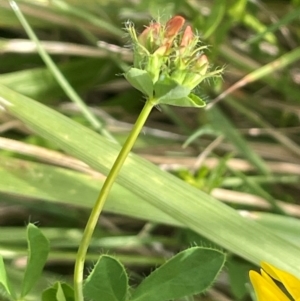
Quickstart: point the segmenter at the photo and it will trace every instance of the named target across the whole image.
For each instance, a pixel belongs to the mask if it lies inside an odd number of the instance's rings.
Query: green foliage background
[[[137,284],[150,270],[164,262],[170,255],[195,244],[220,248],[228,252],[227,266],[207,296],[195,296],[194,300],[212,300],[218,296],[230,300],[247,300],[249,296],[247,286],[249,269],[262,260],[267,260],[300,276],[299,246],[300,208],[298,199],[300,170],[299,123],[300,76],[299,69],[299,15],[300,9],[298,1],[165,1],[17,1],[46,54],[37,51],[35,40],[30,40],[11,8],[8,1],[0,0],[0,108],[5,109],[0,111],[0,215],[0,253],[5,259],[8,274],[17,287],[20,282],[27,248],[24,223],[37,222],[50,242],[51,250],[47,264],[39,283],[32,292],[32,299],[37,301],[40,291],[59,278],[71,282],[75,254],[88,214],[119,148],[118,144],[107,142],[106,137],[113,137],[119,144],[123,143],[144,102],[141,94],[130,87],[121,74],[133,61],[128,39],[122,28],[127,20],[133,21],[140,33],[153,17],[163,21],[176,14],[183,15],[203,39],[203,43],[211,45],[207,54],[212,66],[225,66],[224,79],[214,82],[205,82],[196,92],[209,103],[205,109],[178,108],[161,106],[153,112],[133,152],[142,158],[132,155],[126,164],[109,198],[92,243],[88,257],[90,265],[96,261],[100,253],[115,255],[126,265],[133,286]],[[45,106],[65,115],[68,120],[48,110]],[[47,62],[47,53],[54,60],[54,66]],[[54,69],[57,65],[67,82]],[[162,171],[144,159],[162,167]],[[99,132],[101,137],[87,129]],[[180,181],[167,173],[173,173]]]

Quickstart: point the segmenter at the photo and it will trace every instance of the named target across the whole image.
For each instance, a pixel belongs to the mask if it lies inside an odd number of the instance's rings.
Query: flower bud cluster
[[[154,85],[160,78],[170,78],[178,83],[178,84],[191,90],[201,83],[205,78],[218,76],[222,73],[222,69],[209,72],[209,63],[207,58],[203,51],[208,46],[199,46],[200,42],[199,37],[194,34],[191,27],[187,26],[182,31],[185,21],[184,17],[179,16],[175,16],[164,25],[157,22],[152,23],[138,36],[132,24],[128,25],[127,29],[131,37],[133,43],[134,57],[134,68],[145,70],[150,76]]]

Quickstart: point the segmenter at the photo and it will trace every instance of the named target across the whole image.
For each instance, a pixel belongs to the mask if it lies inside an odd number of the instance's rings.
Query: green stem
[[[75,301],[83,301],[83,279],[84,265],[87,252],[90,242],[93,233],[99,218],[101,212],[105,202],[115,180],[118,175],[120,170],[124,163],[136,140],[150,113],[152,109],[155,104],[155,99],[148,99],[135,124],[131,132],[121,150],[117,158],[104,183],[100,193],[96,202],[93,208],[88,221],[86,225],[76,258],[75,264],[74,275],[74,285]]]

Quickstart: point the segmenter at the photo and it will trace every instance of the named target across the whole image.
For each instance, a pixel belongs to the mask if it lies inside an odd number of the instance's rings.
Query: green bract
[[[223,70],[221,69],[209,72],[209,63],[207,57],[202,51],[208,47],[204,46],[199,47],[199,37],[193,34],[191,27],[187,26],[184,31],[181,30],[185,22],[184,18],[180,16],[175,16],[168,21],[165,25],[155,22],[151,23],[138,37],[132,23],[126,26],[132,40],[134,55],[134,67],[129,69],[124,75],[131,85],[140,91],[149,98],[154,98],[155,103],[191,107],[204,107],[206,103],[192,92],[203,80],[207,78],[220,76]]]

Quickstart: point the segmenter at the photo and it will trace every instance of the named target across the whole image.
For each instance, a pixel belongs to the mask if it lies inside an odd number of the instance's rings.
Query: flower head
[[[176,92],[170,94],[180,95],[181,99],[186,101],[192,90],[206,78],[220,76],[223,70],[221,69],[210,72],[208,59],[203,52],[208,46],[201,46],[199,37],[193,33],[191,26],[184,27],[185,19],[180,16],[174,16],[165,25],[158,22],[153,22],[138,36],[132,24],[127,25],[127,29],[131,37],[134,51],[134,66],[135,70],[125,75],[131,84],[143,92],[145,88],[141,86],[141,81],[136,74],[143,78],[143,81],[147,81],[147,90],[150,91],[150,86],[149,81],[151,81],[154,90],[152,94],[147,96],[160,97],[164,104],[167,101],[165,96],[172,90]],[[192,103],[195,99],[195,95],[189,99]]]
[[[274,281],[275,280],[282,283],[286,290],[295,301],[300,301],[300,280],[291,274],[275,267],[267,263],[263,262],[261,264],[262,269],[260,274],[254,271],[250,271],[249,275],[252,284],[256,293],[258,301],[290,301],[290,298],[278,287]]]

